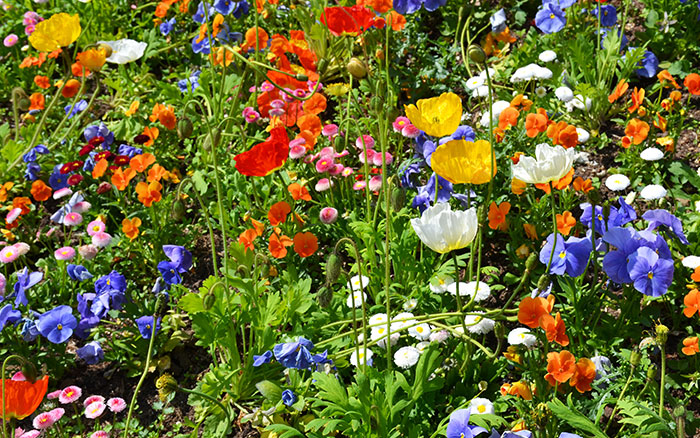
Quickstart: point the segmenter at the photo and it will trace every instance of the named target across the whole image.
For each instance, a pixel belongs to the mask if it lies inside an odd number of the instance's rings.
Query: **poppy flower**
[[[624,94],[629,89],[629,84],[626,79],[622,79],[616,86],[612,93],[608,97],[608,101],[612,104]]]
[[[291,208],[289,204],[283,200],[272,205],[268,213],[268,219],[272,226],[276,226],[286,221],[287,215],[291,212]]]
[[[276,233],[274,233],[270,236],[268,248],[272,256],[276,258],[283,258],[287,255],[287,251],[286,247],[291,246],[294,244],[293,240],[287,236],[283,235],[279,235]]]
[[[44,89],[48,89],[51,85],[48,77],[40,75],[36,75],[34,78],[34,83],[40,88]]]
[[[314,254],[318,248],[318,240],[316,236],[309,232],[303,233],[297,233],[294,237],[293,241],[294,245],[294,251],[303,258],[308,257]]]
[[[683,345],[682,352],[686,355],[690,356],[695,354],[700,353],[699,338],[696,336],[692,337],[688,337],[683,340]]]
[[[76,58],[81,65],[89,70],[94,71],[100,71],[106,61],[106,54],[104,49],[100,48],[92,48],[78,54]]]
[[[52,189],[41,180],[37,180],[32,183],[31,192],[32,196],[36,201],[41,202],[48,200],[52,193]]]
[[[493,149],[488,141],[480,140],[473,142],[462,140],[451,140],[439,146],[431,156],[430,161],[433,171],[446,180],[454,184],[466,183],[471,184],[483,184],[489,182],[497,171]]]
[[[507,202],[504,202],[498,205],[494,201],[490,204],[488,216],[489,222],[489,227],[494,230],[498,229],[502,231],[506,231],[508,227],[508,223],[506,217],[511,207],[511,204]]]
[[[52,16],[48,19],[40,22],[36,25],[34,32],[29,37],[29,41],[32,46],[39,51],[44,52],[51,52],[71,44],[76,41],[81,32],[80,19],[78,14],[72,15],[65,13],[59,13]]]
[[[155,181],[148,183],[144,182],[140,182],[137,184],[135,189],[138,195],[139,202],[142,202],[145,207],[149,207],[155,202],[159,202],[162,198],[161,192],[162,186],[159,182]]]
[[[566,333],[566,327],[561,317],[560,312],[557,312],[555,318],[548,314],[543,315],[540,320],[540,326],[545,330],[547,338],[549,342],[554,342],[565,347],[570,343],[569,339]]]
[[[21,420],[34,413],[41,403],[48,389],[48,376],[44,376],[43,378],[35,382],[4,379],[5,394],[2,394],[5,402],[4,408],[5,416],[5,421],[13,418]]]
[[[144,127],[143,133],[141,135],[145,137],[140,144],[148,147],[153,145],[154,140],[158,138],[159,134],[159,129],[156,127]]]
[[[450,135],[456,131],[461,120],[462,114],[462,103],[460,97],[453,93],[444,93],[437,97],[426,99],[421,99],[414,105],[409,105],[405,107],[406,115],[414,126],[423,131],[427,134],[436,137],[441,137]]]
[[[35,110],[43,110],[45,106],[45,97],[40,93],[33,93],[30,97],[30,104],[29,109],[30,111]]]
[[[684,85],[688,88],[689,93],[695,95],[700,95],[700,75],[696,73],[691,73],[685,77],[684,81]]]
[[[309,192],[307,188],[297,183],[293,183],[288,186],[288,190],[294,200],[298,200],[311,201],[312,199]]]
[[[270,132],[270,137],[264,142],[256,145],[249,150],[235,156],[236,168],[241,174],[248,176],[266,176],[283,166],[287,159],[289,154],[289,140],[287,134],[286,129],[282,127],[275,127]]]
[[[548,353],[547,358],[548,363],[547,368],[548,373],[545,375],[545,379],[553,386],[555,386],[556,382],[563,383],[570,379],[573,376],[577,369],[575,356],[566,350],[559,352],[552,352]]]
[[[269,36],[265,30],[261,28],[257,27],[252,27],[247,30],[245,34],[245,42],[246,50],[251,49],[256,50],[256,46],[261,50],[267,47]]]
[[[138,217],[131,219],[125,218],[122,222],[122,230],[127,237],[132,241],[138,236],[139,232],[139,227],[142,222]]]
[[[304,113],[317,115],[325,110],[327,105],[327,100],[323,94],[319,93],[316,93],[307,100],[303,102],[303,107]]]
[[[526,297],[521,302],[519,306],[518,321],[522,324],[532,328],[536,328],[540,327],[540,322],[542,317],[549,314],[549,303],[545,298],[539,297],[534,298],[530,297]]]
[[[594,362],[587,358],[580,358],[576,364],[574,374],[569,382],[570,386],[575,387],[578,392],[583,393],[592,389],[590,385],[596,377],[596,367]]]
[[[325,24],[332,35],[337,36],[349,35],[356,36],[368,29],[375,24],[375,14],[368,8],[358,5],[350,7],[339,6],[337,7],[326,7],[320,18],[321,23]]]

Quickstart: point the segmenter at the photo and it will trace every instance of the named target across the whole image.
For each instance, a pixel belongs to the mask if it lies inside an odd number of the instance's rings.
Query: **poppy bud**
[[[392,208],[396,212],[400,211],[405,205],[406,197],[406,190],[399,187],[395,187],[391,195],[391,200],[390,198]]]
[[[375,56],[380,60],[384,60],[384,53],[382,49],[377,49],[375,52]]]
[[[647,379],[652,380],[656,379],[657,371],[657,367],[653,364],[651,364],[647,370]]]
[[[24,90],[20,87],[15,87],[12,91],[13,100],[17,105],[18,109],[22,111],[28,111],[31,104],[30,100],[29,100],[27,95]]]
[[[478,383],[478,387],[481,392],[486,391],[488,387],[488,383],[487,382],[482,380]]]
[[[497,339],[502,339],[506,337],[505,330],[505,328],[501,322],[497,322],[494,329],[495,335]]]
[[[320,307],[325,308],[329,306],[331,302],[333,294],[332,289],[325,287],[321,287],[317,294],[317,300]]]
[[[181,221],[185,214],[185,207],[183,202],[179,199],[176,199],[173,204],[171,210],[172,218],[176,221]]]
[[[346,66],[347,70],[351,75],[357,79],[361,79],[367,76],[368,70],[367,65],[363,61],[356,57],[352,57]]]
[[[326,284],[331,285],[335,283],[339,277],[341,269],[341,260],[334,251],[327,257],[325,272],[326,270]]]
[[[542,274],[542,275],[538,281],[537,286],[537,288],[541,291],[543,291],[547,289],[551,281],[550,280],[549,276],[546,274]]]
[[[184,117],[178,121],[177,126],[177,133],[180,138],[188,138],[192,135],[193,131],[193,123],[188,117]]]
[[[658,324],[655,328],[656,336],[656,340],[657,344],[661,345],[665,345],[667,341],[669,332],[669,328],[666,326],[662,324]]]
[[[19,110],[22,111],[28,111],[30,106],[31,106],[31,103],[29,99],[25,97],[18,99],[17,105]]]
[[[38,374],[36,368],[33,364],[28,361],[24,360],[24,362],[21,368],[21,372],[29,383],[34,383],[37,379]]]
[[[470,59],[474,62],[478,64],[484,63],[486,59],[486,54],[480,46],[476,45],[471,45],[468,49],[468,55]]]
[[[105,54],[105,57],[108,58],[112,55],[113,51],[112,47],[106,44],[102,43],[98,45],[98,48],[102,50]]]
[[[477,212],[478,221],[481,225],[482,224],[486,221],[487,217],[487,215],[486,210],[483,205],[481,205],[480,207],[479,205]]]
[[[307,75],[300,73],[298,73],[295,78],[296,78],[296,80],[304,82],[308,81],[308,79],[309,79]]]
[[[212,290],[205,295],[205,296],[203,300],[203,307],[205,311],[212,309],[216,301],[216,297]]]
[[[526,261],[526,271],[531,272],[535,266],[538,260],[538,255],[536,252],[532,252]]]
[[[641,354],[640,352],[635,350],[631,352],[629,360],[631,365],[636,367],[640,364],[641,360]]]
[[[210,135],[212,140],[211,144],[215,147],[216,147],[220,144],[221,138],[221,132],[218,128],[213,128]]]
[[[318,61],[317,66],[317,71],[319,74],[323,74],[326,70],[328,66],[328,61],[326,58],[322,58]]]
[[[112,188],[111,184],[108,182],[104,181],[98,186],[97,191],[98,194],[102,194],[108,191]]]

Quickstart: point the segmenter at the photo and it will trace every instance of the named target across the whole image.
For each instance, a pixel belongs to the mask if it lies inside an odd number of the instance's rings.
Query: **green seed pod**
[[[193,123],[188,117],[184,117],[178,121],[177,126],[177,133],[180,138],[188,138],[192,135],[193,131]]]
[[[335,283],[338,279],[340,274],[342,262],[335,252],[333,252],[328,256],[325,269],[326,275],[326,284],[330,286]]]
[[[323,308],[327,308],[330,304],[332,300],[333,292],[329,287],[321,287],[317,294],[317,299],[319,306]]]
[[[405,206],[406,200],[406,190],[400,187],[395,187],[392,192],[390,202],[391,200],[391,205],[394,211],[397,212],[401,210]]]
[[[111,56],[113,52],[113,51],[112,47],[104,43],[98,44],[98,49],[100,49],[104,51],[105,55],[107,58]]]
[[[307,75],[300,73],[298,73],[295,78],[296,78],[296,80],[304,82],[308,81],[308,79],[309,79]]]
[[[478,64],[484,63],[486,60],[486,54],[480,46],[476,45],[471,45],[468,49],[468,55],[470,59],[474,62]]]
[[[640,364],[642,356],[640,352],[635,350],[631,352],[629,360],[631,365],[636,367]]]
[[[502,339],[506,337],[505,328],[501,322],[497,322],[495,326],[495,327],[494,331],[497,339]]]
[[[182,200],[178,199],[173,202],[173,203],[171,211],[172,217],[175,221],[179,221],[178,222],[182,220],[185,214],[185,206]]]
[[[211,132],[212,142],[213,147],[218,147],[219,144],[220,146],[221,140],[221,132],[218,128],[213,128]]]
[[[353,77],[357,79],[361,79],[367,76],[368,71],[368,67],[363,61],[356,57],[352,57],[346,66],[347,70]]]
[[[165,401],[168,397],[179,389],[177,381],[172,375],[168,374],[164,374],[158,378],[155,385],[158,391],[159,397],[161,401]]]
[[[655,328],[656,336],[656,342],[660,345],[664,345],[667,341],[669,332],[669,328],[666,326],[662,324],[658,324]]]
[[[534,269],[538,260],[538,255],[536,252],[532,252],[528,257],[526,261],[526,270],[530,272]]]
[[[480,391],[484,391],[488,388],[488,384],[487,382],[482,380],[478,383],[478,387]]]
[[[542,275],[538,281],[537,286],[537,288],[541,291],[542,291],[546,290],[549,286],[551,282],[549,276],[546,274],[542,274]]]

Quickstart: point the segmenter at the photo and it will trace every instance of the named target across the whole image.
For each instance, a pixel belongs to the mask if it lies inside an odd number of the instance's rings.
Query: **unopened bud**
[[[216,297],[212,290],[205,295],[205,296],[203,300],[203,306],[204,310],[208,311],[208,310],[212,309],[216,301]]]
[[[192,135],[193,131],[193,123],[188,117],[184,117],[178,121],[177,126],[177,133],[180,138],[188,138]]]
[[[406,190],[400,187],[395,187],[392,192],[391,197],[391,205],[394,211],[397,212],[401,210],[405,206],[406,200]]]
[[[38,374],[36,367],[30,362],[25,360],[21,368],[21,372],[29,383],[33,383],[36,381]]]
[[[647,370],[646,377],[647,375],[647,379],[651,380],[655,380],[657,375],[657,367],[653,364],[651,364]]]
[[[629,360],[631,365],[636,367],[640,364],[642,356],[640,352],[635,350],[631,352]]]
[[[536,264],[538,260],[538,255],[535,251],[529,255],[529,256],[526,261],[525,267],[526,266],[526,271],[532,271]]]
[[[335,283],[339,277],[342,263],[340,259],[334,251],[328,256],[325,269],[326,275],[326,284],[331,285]]]
[[[325,58],[323,58],[319,60],[317,64],[317,71],[319,74],[323,74],[326,70],[328,66],[328,60]]]
[[[661,345],[665,345],[666,342],[668,338],[669,331],[668,327],[662,324],[658,324],[655,328],[656,334],[656,340],[657,344]]]
[[[550,280],[549,276],[545,273],[539,278],[537,285],[538,290],[543,291],[544,291],[548,288],[551,281]]]
[[[486,54],[484,50],[480,46],[476,45],[471,45],[468,49],[468,55],[470,59],[474,62],[478,64],[484,63],[486,59]]]
[[[498,322],[497,322],[494,329],[495,335],[497,339],[501,339],[506,337],[505,330],[505,328],[502,323]]]
[[[106,58],[108,58],[112,55],[113,51],[112,47],[104,43],[100,43],[99,45],[98,43],[98,48],[102,50],[104,53]]]
[[[298,73],[295,78],[296,78],[296,80],[304,82],[308,81],[308,79],[309,79],[307,75],[300,73]]]
[[[178,384],[176,380],[172,375],[168,374],[164,374],[158,378],[155,385],[158,391],[159,397],[161,401],[165,401],[169,396],[178,390]]]
[[[365,63],[358,58],[354,57],[349,60],[346,66],[347,70],[351,75],[357,79],[361,79],[367,76],[368,69]]]
[[[31,101],[27,98],[25,97],[21,97],[17,102],[17,106],[20,111],[28,111],[31,105]]]
[[[478,383],[478,387],[480,391],[484,391],[488,388],[488,384],[487,382],[482,380]]]

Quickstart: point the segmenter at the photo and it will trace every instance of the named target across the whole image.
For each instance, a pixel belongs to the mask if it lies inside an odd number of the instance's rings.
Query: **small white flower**
[[[489,95],[489,87],[484,85],[477,88],[472,91],[472,97],[476,98],[477,97],[485,97]]]
[[[696,269],[699,265],[700,267],[700,257],[692,255],[691,256],[687,256],[682,259],[682,264],[683,266],[691,269]]]
[[[555,92],[556,97],[561,101],[565,103],[571,101],[574,97],[573,91],[569,88],[565,86],[563,86],[556,89]]]
[[[495,410],[493,404],[490,400],[483,398],[474,398],[470,403],[469,407],[470,411],[470,415],[481,414],[494,414]]]
[[[498,123],[499,117],[501,112],[506,108],[510,107],[510,102],[502,100],[495,102],[492,107],[493,123],[495,127]],[[483,114],[480,122],[481,126],[488,127],[489,123],[489,111],[485,110]]]
[[[403,312],[396,315],[392,320],[391,328],[392,332],[397,331],[404,328],[409,327],[417,323],[413,314],[409,312]]]
[[[421,354],[430,346],[430,342],[428,341],[421,341],[415,345],[415,347]]]
[[[557,58],[557,53],[551,50],[544,50],[538,57],[541,62],[551,62],[556,60]]]
[[[576,128],[576,131],[578,135],[578,142],[582,144],[587,142],[589,140],[590,136],[589,132],[584,129],[580,128]]]
[[[436,331],[432,332],[429,338],[430,342],[434,342],[441,343],[447,340],[450,336],[448,331],[446,330],[439,330],[441,331]]]
[[[541,86],[540,86],[535,89],[535,93],[537,97],[542,98],[546,96],[547,92],[546,88]]]
[[[551,79],[553,75],[553,73],[549,68],[537,66],[538,67],[535,71],[535,78],[540,79]]]
[[[387,315],[384,313],[380,313],[373,315],[370,317],[368,321],[370,326],[377,326],[382,323],[386,324],[388,320]]]
[[[434,276],[430,281],[429,287],[432,293],[441,294],[446,292],[449,285],[455,281],[451,277],[443,275]]]
[[[648,201],[650,200],[663,199],[667,194],[667,190],[663,187],[659,185],[653,184],[647,186],[643,188],[640,194],[641,197]]]
[[[384,326],[372,328],[370,336],[370,341],[377,341],[377,345],[382,348],[386,350],[386,339],[387,327]],[[395,345],[398,341],[400,337],[400,333],[394,333],[392,330],[391,339],[391,346]]]
[[[394,361],[397,366],[404,369],[407,369],[415,365],[418,361],[420,357],[420,352],[417,348],[409,346],[405,346],[397,350],[394,355]]]
[[[489,67],[488,70],[488,74],[491,79],[493,79],[496,73],[496,70],[492,68]],[[483,80],[485,82],[487,81],[486,70],[482,71],[481,71],[479,75]]]
[[[417,339],[421,340],[425,340],[429,339],[429,337],[432,331],[430,325],[426,323],[421,323],[423,324],[416,325],[409,328],[408,331],[409,335]]]
[[[346,302],[347,306],[351,308],[356,307],[354,308],[362,307],[363,296],[366,303],[367,298],[367,294],[356,289],[356,291],[348,295]]]
[[[661,160],[664,156],[664,152],[659,149],[655,147],[648,147],[641,152],[640,155],[641,158],[646,161],[656,161]]]
[[[695,202],[695,208],[696,212],[700,212],[700,200],[696,201]]]
[[[536,337],[532,334],[530,330],[526,328],[517,328],[510,331],[507,338],[509,345],[524,345],[529,348],[533,346],[536,341]]]
[[[478,302],[486,300],[490,295],[490,289],[489,285],[483,282],[479,281],[477,285],[476,281],[472,281],[466,284],[467,293],[470,297],[475,295],[474,301]],[[461,290],[460,293],[461,296]]]
[[[614,191],[621,191],[626,189],[630,184],[629,178],[622,174],[614,174],[610,176],[605,180],[605,185],[609,190]]]
[[[580,110],[586,110],[586,111],[590,110],[592,103],[591,99],[580,94],[577,94],[574,99],[569,102],[571,106]]]
[[[480,76],[475,76],[470,78],[466,81],[466,85],[469,90],[475,90],[480,87],[484,85],[485,79]]]
[[[365,348],[361,345],[359,348],[359,362],[356,348],[352,353],[349,360],[352,365],[356,367],[366,364],[371,366],[372,362],[373,352],[369,349],[366,350],[366,357],[365,354]]]
[[[463,282],[454,282],[450,284],[449,284],[447,288],[447,290],[451,295],[456,296],[457,292],[457,289],[459,289],[459,295],[462,296],[467,296],[468,294],[467,283]]]
[[[625,202],[629,205],[633,205],[632,204],[636,198],[636,192],[633,191],[629,193],[628,194],[625,198]]]
[[[405,311],[409,311],[414,310],[417,306],[417,300],[413,298],[411,298],[404,302],[403,306],[402,306]]]
[[[486,334],[492,331],[495,325],[495,321],[491,319],[480,316],[485,312],[473,312],[479,315],[474,314],[470,314],[465,316],[465,324],[467,329],[470,333],[479,334]]]
[[[356,275],[350,278],[349,282],[347,284],[347,288],[353,291],[356,291],[360,289],[364,289],[369,283],[369,277]]]

